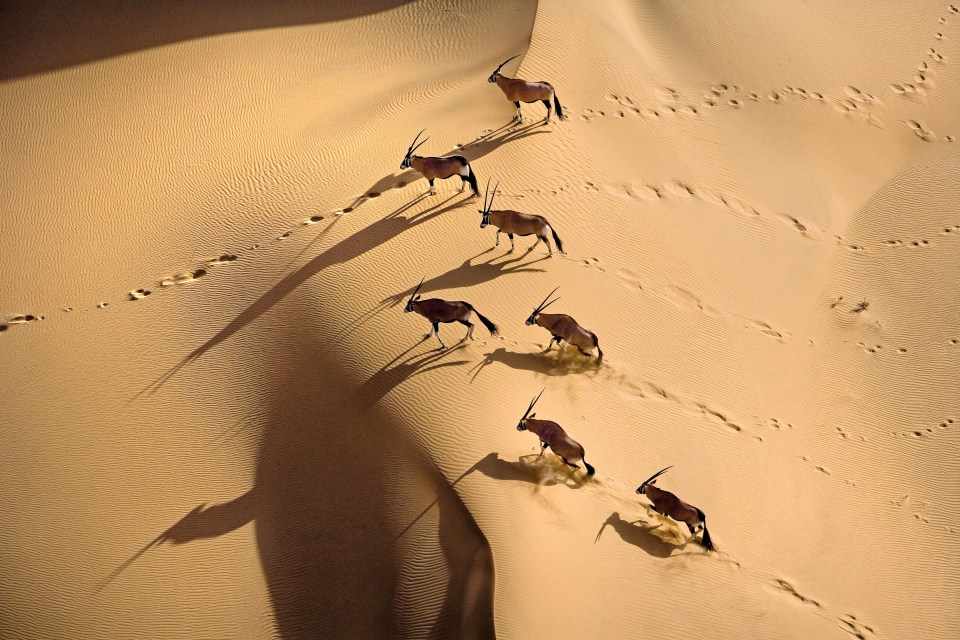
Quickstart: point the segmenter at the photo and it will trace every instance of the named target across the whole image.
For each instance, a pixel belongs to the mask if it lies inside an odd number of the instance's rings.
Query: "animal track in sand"
[[[207,274],[206,268],[198,268],[191,272],[187,272],[164,278],[160,282],[160,286],[167,287],[174,285],[183,284],[193,282]]]
[[[668,285],[666,288],[667,295],[674,305],[680,308],[691,310],[698,310],[712,317],[718,317],[721,315],[719,311],[713,307],[704,303],[696,294],[684,288],[672,285]]]
[[[638,383],[632,375],[624,378],[622,385],[626,398],[632,398],[647,399],[671,402],[677,405],[692,415],[698,415],[712,421],[718,422],[734,432],[745,433],[743,427],[727,412],[711,406],[705,403],[676,394],[655,383],[641,380]],[[761,437],[752,436],[759,441],[763,441]]]
[[[302,225],[307,226],[315,224],[325,219],[325,216],[321,215],[314,215],[307,218],[302,221]]]
[[[865,438],[861,435],[851,433],[846,431],[840,427],[835,427],[836,434],[842,438],[842,439],[854,441],[865,442]]]
[[[933,142],[937,140],[936,134],[931,130],[927,129],[925,125],[921,122],[913,120],[903,120],[902,122],[914,132],[917,137],[926,142]]]
[[[877,637],[873,628],[857,620],[856,616],[848,613],[837,618],[838,626],[845,631],[859,640],[870,640]]]
[[[948,62],[947,58],[935,47],[929,47],[925,52],[923,61],[918,64],[916,72],[911,82],[893,83],[889,85],[891,91],[897,95],[915,102],[925,103],[927,94],[935,89],[933,78],[937,75],[936,71],[937,67],[945,66]],[[942,15],[938,20],[941,29],[934,34],[933,39],[940,41],[947,39],[946,30],[950,23],[950,19]],[[957,6],[952,4],[947,7],[949,12],[955,14],[954,8]]]
[[[792,424],[783,422],[777,417],[771,417],[756,423],[755,426],[760,427],[766,427],[777,431],[781,431],[785,429],[792,430],[793,426]]]
[[[670,197],[679,198],[694,198],[707,203],[727,209],[749,219],[758,219],[762,217],[775,219],[809,239],[817,240],[822,239],[824,232],[810,223],[795,216],[784,213],[763,210],[740,199],[705,187],[692,186],[679,180],[674,180],[657,186],[641,183],[615,185],[586,182],[583,187],[585,191],[597,193],[601,192],[651,202],[657,202]]]
[[[12,326],[30,324],[40,320],[44,320],[46,316],[33,314],[15,314],[0,322],[0,332],[5,332],[12,328]]]
[[[928,427],[920,429],[906,430],[893,433],[901,437],[922,438],[932,437],[938,432],[952,427],[957,422],[957,418],[949,417],[938,423],[935,427]]]
[[[130,300],[133,301],[142,299],[147,296],[149,296],[152,292],[146,289],[141,288],[129,292],[128,295]]]
[[[773,580],[772,581],[772,586],[779,591],[786,593],[800,601],[801,603],[813,606],[820,609],[822,606],[819,602],[798,592],[794,586],[789,582],[783,579],[778,578]]]
[[[232,254],[227,254],[223,254],[219,257],[208,260],[207,264],[211,266],[226,264],[236,261],[239,256]]]

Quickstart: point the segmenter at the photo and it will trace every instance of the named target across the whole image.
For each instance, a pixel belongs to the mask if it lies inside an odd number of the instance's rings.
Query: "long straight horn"
[[[419,283],[410,297],[407,304],[409,305],[413,300],[416,295],[420,289],[424,281],[425,277],[423,278],[422,278],[420,283]]]
[[[492,75],[496,75],[506,63],[514,59],[520,55],[521,54],[518,54],[506,60],[499,65]]]
[[[536,308],[534,312],[535,314],[542,310],[547,303],[548,300],[559,287],[558,286],[548,294],[540,304]]]
[[[408,148],[407,156],[408,154],[408,156],[412,154],[415,150],[415,146],[419,137],[425,130],[425,128],[424,127],[417,135],[414,140]]]
[[[489,190],[490,177],[489,176],[486,184],[484,200],[483,211],[485,214],[488,210],[488,206],[487,202]]]
[[[489,206],[491,209],[492,207],[493,201],[497,191],[497,189],[499,186],[499,180],[498,180],[491,195]]]
[[[659,471],[644,482],[641,486],[645,486],[646,485],[668,470],[668,469],[672,468],[673,465],[672,465]]]
[[[528,407],[524,415],[519,422],[525,420],[532,410],[534,406],[539,399],[545,389],[545,387],[533,400]]]
[[[541,312],[552,304],[562,298],[558,297],[543,305],[539,308],[538,312]]]
[[[411,154],[417,150],[417,149],[428,141],[430,137],[428,136],[418,144],[411,150]]]

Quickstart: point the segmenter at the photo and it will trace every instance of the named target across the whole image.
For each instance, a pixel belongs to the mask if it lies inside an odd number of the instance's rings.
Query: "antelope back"
[[[459,173],[460,169],[464,166],[459,159],[451,157],[423,157],[415,156],[411,158],[411,165],[428,179],[443,178],[447,178]]]
[[[490,222],[499,228],[504,232],[519,235],[532,235],[540,233],[546,224],[546,220],[540,216],[533,215],[511,210],[490,211]]]

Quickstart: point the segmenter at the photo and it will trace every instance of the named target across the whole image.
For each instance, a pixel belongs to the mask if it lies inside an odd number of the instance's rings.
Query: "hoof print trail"
[[[773,586],[778,590],[786,593],[792,596],[804,604],[807,604],[821,609],[822,605],[817,601],[801,594],[788,581],[781,579],[775,579],[773,582]]]
[[[213,266],[213,265],[224,264],[232,262],[237,260],[238,256],[231,254],[224,254],[208,261],[208,265]]]
[[[182,273],[175,276],[164,278],[160,283],[161,286],[166,287],[178,284],[183,284],[194,281],[208,274],[205,268],[199,268],[191,272]]]
[[[139,300],[144,298],[152,293],[152,291],[141,288],[129,292],[129,297],[131,301]]]

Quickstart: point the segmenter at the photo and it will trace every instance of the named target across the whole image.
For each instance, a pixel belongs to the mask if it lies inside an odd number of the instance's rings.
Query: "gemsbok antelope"
[[[595,468],[584,460],[585,452],[583,446],[570,437],[560,425],[552,421],[535,419],[535,413],[530,413],[542,394],[543,390],[533,399],[524,415],[520,420],[517,426],[518,431],[528,430],[538,436],[541,444],[539,458],[548,446],[568,465],[576,470],[580,468],[575,462],[582,461],[587,470],[587,474],[591,476],[595,474]]]
[[[422,300],[418,293],[423,283],[423,278],[408,301],[404,309],[404,313],[416,312],[430,321],[432,325],[432,334],[436,336],[441,345],[440,349],[447,349],[439,334],[439,323],[459,322],[467,327],[467,333],[461,341],[468,338],[472,340],[474,325],[469,321],[474,313],[493,336],[498,335],[499,329],[494,323],[474,309],[469,303],[462,301],[447,301],[435,298]]]
[[[430,195],[435,195],[434,181],[438,178],[445,179],[456,175],[461,178],[461,193],[465,188],[466,184],[469,183],[474,195],[479,195],[477,180],[466,158],[458,155],[443,157],[426,157],[413,155],[416,150],[428,140],[429,136],[417,145],[417,140],[425,129],[416,135],[400,166],[402,170],[411,167],[422,174],[428,180],[430,187]]]
[[[603,353],[599,346],[596,334],[582,327],[571,317],[565,314],[543,314],[542,310],[559,299],[559,297],[547,303],[547,301],[559,287],[557,287],[547,296],[541,304],[536,307],[525,322],[526,326],[536,324],[550,331],[552,338],[545,351],[549,351],[555,341],[559,346],[562,340],[577,347],[582,355],[589,357],[592,349],[597,348],[597,364],[602,363]]]
[[[554,88],[550,83],[545,81],[531,82],[518,78],[508,78],[500,73],[501,68],[508,62],[520,55],[516,55],[504,61],[497,68],[488,78],[488,82],[497,84],[508,99],[513,102],[517,110],[514,119],[522,122],[520,103],[530,103],[542,101],[547,109],[547,115],[543,121],[546,125],[550,121],[551,109],[551,99],[556,109],[557,116],[560,121],[565,118]]]
[[[653,509],[660,514],[668,516],[677,521],[686,524],[692,536],[696,534],[698,527],[702,527],[702,545],[708,552],[713,551],[714,547],[707,529],[705,521],[705,514],[698,508],[684,502],[675,495],[667,491],[654,486],[657,477],[672,467],[668,467],[655,474],[641,485],[636,492],[646,496],[651,500]]]
[[[484,207],[480,212],[482,217],[480,226],[482,230],[489,224],[493,224],[497,229],[495,247],[499,245],[501,232],[506,233],[511,243],[510,253],[514,252],[514,235],[524,236],[537,235],[537,242],[529,248],[528,252],[533,250],[542,240],[547,247],[551,258],[554,253],[550,245],[547,234],[552,234],[555,243],[559,252],[564,253],[562,243],[556,232],[544,216],[523,213],[512,210],[491,210],[499,181],[495,187],[488,204],[487,197],[489,190],[489,178],[488,180],[485,193]]]

